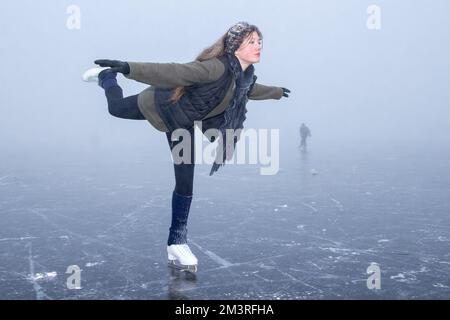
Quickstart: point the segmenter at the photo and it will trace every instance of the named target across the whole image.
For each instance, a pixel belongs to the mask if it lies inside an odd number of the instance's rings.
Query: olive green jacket
[[[166,127],[159,115],[156,109],[154,95],[155,87],[170,88],[174,88],[180,86],[190,86],[196,84],[206,83],[215,81],[221,77],[225,71],[225,65],[217,58],[213,58],[205,61],[195,61],[187,63],[150,63],[128,62],[130,69],[130,73],[124,76],[150,86],[138,95],[138,105],[141,112],[154,128],[165,133],[169,131]],[[256,100],[274,99],[279,100],[283,96],[283,91],[281,87],[267,86],[256,83],[249,95],[249,99]],[[212,117],[224,112],[230,103],[234,93],[235,81],[232,82],[224,98],[204,119]]]

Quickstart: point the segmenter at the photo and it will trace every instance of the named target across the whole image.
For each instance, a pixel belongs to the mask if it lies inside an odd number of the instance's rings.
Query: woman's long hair
[[[214,58],[223,55],[225,52],[225,44],[228,32],[221,37],[212,45],[203,50],[196,58],[195,60],[200,62]],[[174,103],[178,102],[185,92],[185,86],[181,86],[175,88],[174,92],[168,101]],[[256,31],[262,40],[262,34],[256,26],[252,26],[253,31],[249,33],[246,38],[248,38],[254,30]]]
[[[225,42],[227,35],[227,33],[226,33],[212,45],[209,47],[205,49],[196,57],[196,61],[203,61],[214,58],[218,56],[223,55],[225,51]],[[185,92],[185,90],[184,86],[180,86],[180,87],[175,88],[174,92],[170,99],[169,100],[170,102],[175,103],[182,97]]]

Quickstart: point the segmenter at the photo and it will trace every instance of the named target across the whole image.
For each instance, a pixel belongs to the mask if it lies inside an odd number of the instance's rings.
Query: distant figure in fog
[[[299,147],[304,150],[306,150],[307,146],[307,138],[312,136],[309,128],[303,123],[302,123],[300,127],[300,131],[301,143]]]

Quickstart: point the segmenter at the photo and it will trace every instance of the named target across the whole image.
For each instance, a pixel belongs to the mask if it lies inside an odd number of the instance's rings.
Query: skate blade
[[[187,265],[189,266],[179,264],[174,260],[169,260],[168,265],[168,266],[177,270],[189,272],[194,273],[196,273],[198,269],[197,270],[197,265]]]

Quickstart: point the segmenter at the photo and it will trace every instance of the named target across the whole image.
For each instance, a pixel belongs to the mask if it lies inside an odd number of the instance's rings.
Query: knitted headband
[[[255,31],[255,27],[250,25],[246,22],[239,22],[234,25],[228,30],[227,35],[225,42],[225,51],[228,53],[233,54],[240,46],[244,40],[251,32]]]

